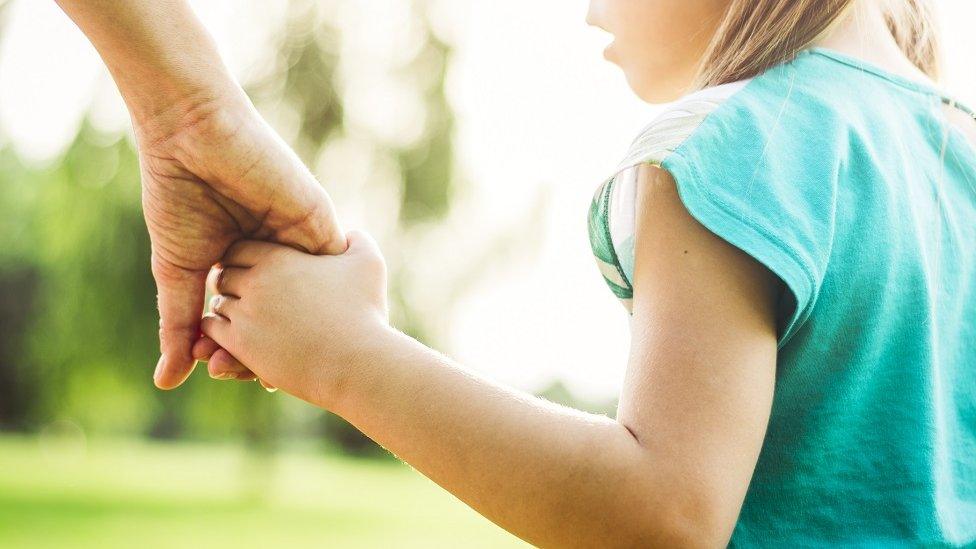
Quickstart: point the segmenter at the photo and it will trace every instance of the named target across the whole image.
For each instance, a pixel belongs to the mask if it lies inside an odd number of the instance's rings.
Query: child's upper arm
[[[636,203],[635,260],[633,279],[632,348],[617,419],[631,430],[652,456],[657,470],[647,473],[660,476],[657,486],[670,486],[676,501],[692,502],[685,511],[690,521],[701,521],[701,527],[731,535],[761,449],[771,408],[777,356],[776,305],[782,282],[761,263],[705,228],[683,206],[671,174],[657,167],[645,164],[639,168]]]

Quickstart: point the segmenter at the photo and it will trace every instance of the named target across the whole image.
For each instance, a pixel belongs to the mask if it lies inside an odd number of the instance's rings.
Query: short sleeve
[[[834,219],[839,156],[834,150],[839,137],[833,133],[829,114],[807,101],[801,88],[789,85],[789,66],[775,69],[786,74],[765,74],[727,91],[704,115],[679,104],[669,110],[688,120],[685,130],[677,141],[653,123],[636,142],[662,144],[632,151],[619,170],[621,176],[642,163],[656,164],[673,176],[680,198],[689,213],[707,229],[757,260],[783,281],[792,298],[778,322],[778,347],[782,348],[810,316],[824,278],[834,236]],[[633,203],[633,190],[621,185],[620,200]],[[629,275],[632,276],[633,249],[622,251],[621,255],[631,254]]]

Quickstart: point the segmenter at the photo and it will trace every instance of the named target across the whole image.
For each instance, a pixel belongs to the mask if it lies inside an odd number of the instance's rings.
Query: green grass
[[[367,461],[314,453],[288,452],[264,461],[231,446],[150,443],[126,441],[77,441],[73,444],[37,438],[1,437],[0,442],[0,547],[35,548],[87,547],[147,549],[177,547],[527,547],[408,466],[397,462]]]

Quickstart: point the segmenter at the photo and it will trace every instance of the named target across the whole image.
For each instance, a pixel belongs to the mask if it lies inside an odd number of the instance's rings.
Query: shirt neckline
[[[899,86],[938,97],[943,103],[960,109],[976,119],[976,112],[966,104],[961,102],[943,89],[931,83],[913,79],[894,73],[875,64],[833,49],[820,46],[803,49],[800,53],[818,54],[829,59],[872,74]]]

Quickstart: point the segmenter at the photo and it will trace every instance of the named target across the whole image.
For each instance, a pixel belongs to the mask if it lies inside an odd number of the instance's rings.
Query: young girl
[[[385,264],[374,242],[363,232],[351,231],[343,256],[312,256],[275,244],[245,241],[231,248],[214,283],[216,296],[201,329],[223,348],[210,358],[210,374],[227,378],[249,369],[263,381],[339,415],[497,524],[532,544],[547,546],[757,546],[862,545],[959,546],[976,543],[976,182],[975,115],[937,87],[938,50],[928,5],[921,0],[592,0],[588,21],[616,37],[604,55],[623,69],[633,90],[647,102],[672,102],[638,136],[624,160],[596,192],[589,216],[590,242],[607,283],[632,316],[632,348],[617,418],[586,414],[489,382],[388,325]]]

